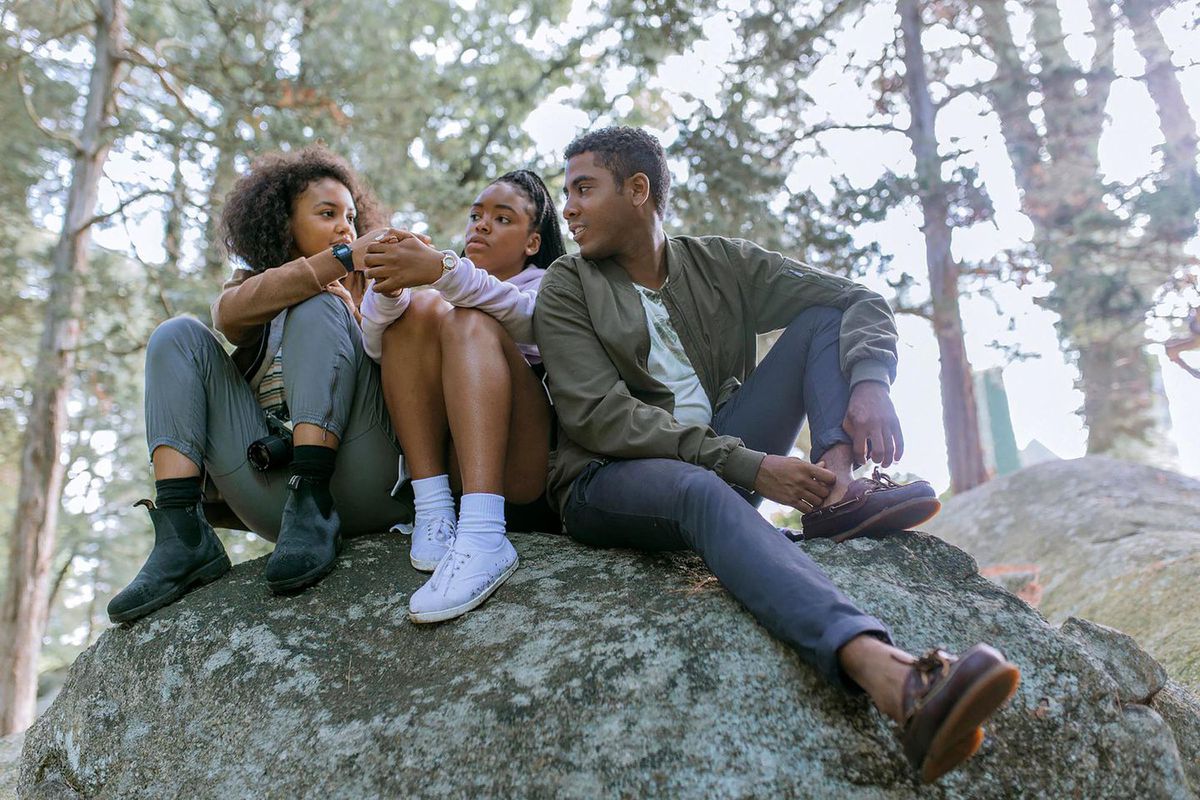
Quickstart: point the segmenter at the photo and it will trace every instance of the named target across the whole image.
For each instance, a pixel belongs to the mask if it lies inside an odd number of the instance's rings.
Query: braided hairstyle
[[[505,173],[491,183],[506,183],[516,188],[530,200],[534,207],[531,224],[531,231],[537,231],[540,235],[541,243],[539,251],[527,258],[526,267],[535,266],[543,269],[549,267],[556,259],[565,254],[565,249],[557,209],[551,194],[540,177],[530,170],[521,169]]]

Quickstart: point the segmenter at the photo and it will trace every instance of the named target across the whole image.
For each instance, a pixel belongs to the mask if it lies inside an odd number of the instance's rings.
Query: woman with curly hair
[[[191,587],[219,578],[231,565],[201,507],[202,471],[206,471],[232,510],[254,532],[277,543],[263,574],[274,593],[296,591],[317,582],[332,569],[343,536],[382,530],[412,511],[390,495],[399,453],[383,400],[377,366],[364,354],[357,310],[367,282],[362,273],[367,245],[387,229],[366,233],[381,222],[376,202],[346,162],[319,146],[291,153],[258,158],[228,196],[221,218],[224,247],[242,263],[212,306],[213,324],[236,348],[230,357],[206,326],[186,316],[168,320],[154,331],[147,346],[145,413],[148,444],[156,482],[156,502],[146,501],[155,531],[155,547],[134,581],[111,600],[108,612],[114,622],[129,622],[174,601]],[[275,431],[285,443],[289,426],[293,449],[288,468],[253,464],[247,449]]]
[[[409,618],[419,623],[452,619],[478,606],[517,569],[517,554],[506,535],[506,506],[525,517],[524,527],[543,510],[551,427],[551,407],[543,387],[541,361],[532,338],[532,315],[537,289],[546,268],[565,252],[555,204],[540,177],[527,170],[516,170],[493,181],[477,196],[468,213],[463,255],[437,249],[403,231],[368,246],[366,275],[374,281],[362,304],[364,341],[369,355],[381,360],[385,395],[412,480],[416,512],[410,557],[414,568],[434,574],[410,599]],[[452,483],[463,492],[457,518],[452,497]],[[436,291],[412,292],[413,287],[427,285]]]

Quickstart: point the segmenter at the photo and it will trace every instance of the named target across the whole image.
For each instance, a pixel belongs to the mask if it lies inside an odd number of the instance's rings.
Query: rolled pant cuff
[[[333,421],[329,416],[302,414],[297,415],[292,415],[293,430],[296,425],[303,424],[310,424],[321,428],[341,440],[343,436],[342,426]]]
[[[851,694],[862,693],[862,688],[849,677],[841,667],[838,658],[838,651],[851,640],[862,634],[872,635],[888,644],[893,643],[890,629],[882,621],[867,615],[855,615],[842,618],[827,628],[822,636],[819,647],[820,670],[831,683],[841,687]]]
[[[811,436],[811,445],[810,460],[814,463],[818,462],[825,453],[832,447],[838,444],[853,444],[853,439],[839,426],[817,432],[813,432]]]
[[[198,448],[179,439],[166,436],[159,436],[150,441],[148,450],[151,463],[153,462],[154,451],[161,446],[166,446],[176,450],[202,469],[204,461],[203,455]]]

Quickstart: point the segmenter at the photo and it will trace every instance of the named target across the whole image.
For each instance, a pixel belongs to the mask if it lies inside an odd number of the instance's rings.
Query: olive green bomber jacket
[[[534,335],[540,347],[559,424],[557,443],[550,460],[548,498],[560,514],[573,481],[591,461],[632,458],[673,458],[711,469],[728,482],[751,489],[765,454],[745,447],[737,437],[717,435],[709,426],[680,424],[673,418],[674,394],[647,371],[650,342],[642,303],[628,274],[613,260],[593,262],[576,255],[563,256],[551,266],[541,284],[534,314]],[[893,314],[883,297],[848,279],[829,274],[741,239],[680,236],[667,238],[666,261],[668,280],[662,291],[665,307],[714,410],[722,406],[756,365],[756,335],[785,327],[809,306],[830,306],[842,311],[840,363],[852,386],[867,379],[891,383],[896,374],[897,336]]]

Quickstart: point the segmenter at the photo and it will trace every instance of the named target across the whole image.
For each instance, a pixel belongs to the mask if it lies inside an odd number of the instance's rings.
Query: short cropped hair
[[[667,207],[670,185],[670,176],[664,151],[659,141],[653,136],[640,128],[619,126],[604,128],[583,134],[575,138],[568,146],[565,153],[566,160],[587,152],[594,153],[600,164],[613,173],[618,185],[639,171],[649,177],[651,195],[659,215],[664,217]]]

